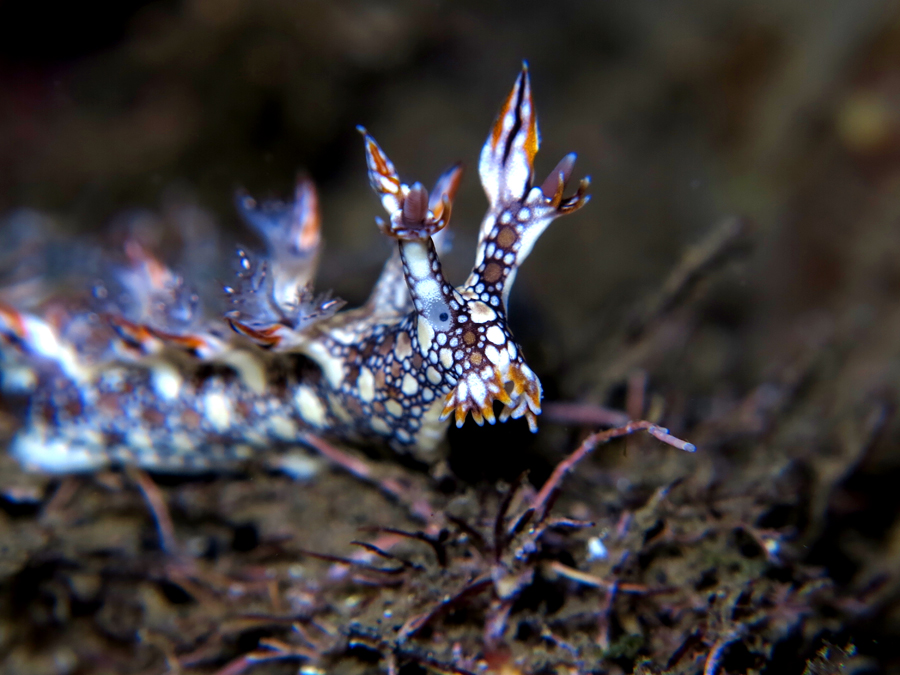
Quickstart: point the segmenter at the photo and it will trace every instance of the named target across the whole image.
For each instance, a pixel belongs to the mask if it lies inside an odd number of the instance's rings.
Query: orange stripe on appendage
[[[198,336],[187,335],[183,336],[167,333],[150,328],[147,330],[154,336],[164,342],[177,345],[186,348],[194,350],[207,346],[206,340]]]
[[[554,208],[558,207],[561,203],[565,189],[565,185],[563,177],[561,173],[557,175],[558,180],[558,184],[553,198],[551,204]]]
[[[108,319],[114,328],[127,338],[138,344],[145,344],[153,337],[149,330],[144,326],[127,320],[121,317],[115,316],[109,316]]]
[[[230,324],[235,331],[261,343],[273,346],[277,345],[281,341],[281,337],[275,334],[278,326],[272,327],[265,329],[257,330],[243,324],[235,320],[229,320]]]
[[[384,154],[383,155],[379,147],[373,140],[369,140],[368,143],[370,153],[376,165],[376,169],[377,173],[390,179],[393,179],[393,172],[389,166],[389,162]]]
[[[16,310],[4,304],[0,303],[0,312],[13,333],[19,340],[24,340],[25,336],[25,332],[24,321],[21,314]]]
[[[453,172],[449,182],[450,184],[446,191],[447,197],[452,201],[455,197],[462,180],[463,168],[460,164]]]
[[[504,120],[509,113],[513,106],[518,94],[518,90],[522,83],[522,75],[520,75],[501,109],[498,117],[492,130],[492,138],[491,143],[492,149],[496,151],[500,138],[503,132],[503,124]]]
[[[318,196],[317,192],[312,182],[304,179],[301,189],[303,193],[302,198],[304,201],[304,219],[301,225],[301,231],[299,242],[301,249],[306,250],[310,250],[317,247],[320,241],[321,219]]]
[[[539,141],[537,127],[537,117],[535,109],[529,80],[527,74],[527,68],[523,68],[521,76],[522,84],[524,88],[522,99],[522,108],[527,107],[528,111],[528,119],[523,121],[527,126],[527,133],[523,149],[527,154],[529,165],[533,165],[533,160],[539,148]]]
[[[529,105],[531,112],[528,131],[523,149],[524,149],[527,155],[529,165],[532,165],[539,146],[537,130],[537,118],[534,110],[529,91],[528,93]]]

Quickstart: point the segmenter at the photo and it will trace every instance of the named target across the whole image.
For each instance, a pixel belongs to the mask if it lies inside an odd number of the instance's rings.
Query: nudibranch
[[[432,458],[452,417],[459,427],[470,413],[477,424],[494,423],[497,403],[500,421],[524,417],[533,431],[541,408],[541,385],[511,334],[507,320],[507,302],[517,272],[540,235],[555,217],[575,211],[587,202],[588,179],[583,179],[572,197],[564,194],[574,168],[575,154],[564,157],[540,186],[533,185],[533,164],[540,140],[527,67],[522,69],[482,149],[478,171],[490,205],[480,227],[474,270],[462,285],[454,287],[443,276],[439,256],[462,170],[456,165],[442,175],[430,193],[419,183],[405,184],[378,143],[362,128],[370,184],[386,209],[388,218],[376,220],[382,233],[397,244],[364,306],[340,311],[342,302],[311,291],[321,243],[319,208],[312,183],[301,179],[291,203],[259,202],[244,193],[237,196],[238,211],[268,244],[268,254],[256,260],[240,252],[237,284],[225,288],[232,305],[222,321],[204,318],[196,297],[180,278],[133,240],[126,247],[128,266],[118,277],[129,302],[111,302],[91,312],[0,304],[4,391],[21,393],[28,401],[25,423],[12,440],[11,451],[27,468],[52,472],[84,471],[116,463],[165,470],[202,470],[246,458],[257,449],[300,442],[308,432],[354,443],[381,442],[425,460]]]

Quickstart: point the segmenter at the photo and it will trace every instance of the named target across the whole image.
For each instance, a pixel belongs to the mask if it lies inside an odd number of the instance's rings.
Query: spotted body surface
[[[380,442],[428,461],[432,456],[452,418],[460,427],[470,412],[476,423],[495,422],[494,402],[501,404],[499,420],[525,417],[534,431],[540,410],[541,384],[526,362],[507,325],[507,301],[517,270],[552,219],[580,208],[587,200],[585,178],[573,196],[564,197],[575,155],[566,156],[540,187],[533,184],[533,161],[540,142],[527,69],[523,68],[482,150],[478,172],[491,205],[481,224],[475,265],[466,282],[455,288],[443,278],[439,256],[461,172],[457,165],[443,174],[430,194],[419,184],[403,184],[387,155],[363,128],[369,180],[389,215],[377,225],[397,245],[365,306],[340,312],[341,302],[311,293],[320,244],[319,210],[312,184],[301,180],[292,203],[258,203],[247,195],[238,195],[237,208],[269,243],[268,255],[260,264],[241,253],[238,283],[225,289],[233,303],[223,322],[195,319],[182,281],[134,242],[127,251],[131,264],[124,282],[134,299],[128,311],[93,313],[30,311],[7,304],[0,307],[4,390],[22,392],[28,399],[27,420],[10,445],[13,453],[28,468],[58,472],[84,471],[115,463],[170,470],[200,470],[247,458],[256,450],[277,443],[296,443],[308,432],[353,442]]]

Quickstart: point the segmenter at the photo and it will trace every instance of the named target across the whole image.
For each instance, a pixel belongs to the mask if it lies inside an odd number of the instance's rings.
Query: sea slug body
[[[522,68],[480,155],[479,174],[490,205],[480,227],[475,266],[465,283],[454,288],[443,277],[439,255],[462,171],[457,165],[443,174],[429,194],[420,183],[404,184],[379,144],[362,128],[370,183],[388,213],[378,228],[397,244],[365,306],[342,311],[342,302],[311,292],[321,241],[317,196],[310,181],[300,180],[292,203],[258,202],[243,193],[237,197],[238,212],[267,240],[269,256],[257,263],[241,253],[237,284],[226,289],[233,307],[222,322],[204,319],[193,310],[193,297],[174,274],[133,241],[125,248],[131,265],[122,283],[135,298],[128,311],[94,313],[91,322],[76,312],[45,312],[0,304],[4,390],[28,396],[26,421],[11,443],[11,451],[27,468],[51,472],[85,471],[116,463],[174,471],[201,470],[244,459],[256,448],[297,441],[305,431],[355,443],[379,442],[426,460],[432,458],[451,418],[460,427],[469,413],[478,424],[495,422],[494,402],[502,404],[499,420],[525,417],[533,431],[541,408],[541,386],[506,324],[507,301],[518,269],[549,222],[586,204],[589,180],[583,179],[572,197],[563,196],[576,158],[567,154],[540,187],[533,184],[533,162],[540,141],[527,68]]]

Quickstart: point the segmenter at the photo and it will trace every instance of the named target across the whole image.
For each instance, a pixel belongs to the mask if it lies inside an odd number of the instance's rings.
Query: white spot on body
[[[127,433],[125,443],[130,447],[144,450],[152,448],[153,444],[150,435],[146,429],[142,427],[133,429]]]
[[[297,427],[293,421],[286,417],[281,415],[276,415],[268,418],[268,425],[272,436],[281,440],[288,441],[292,441],[297,439],[298,433]]]
[[[298,386],[294,396],[295,403],[301,418],[309,424],[315,427],[321,428],[326,425],[326,416],[325,407],[320,399],[310,387],[306,385]]]
[[[448,369],[453,365],[453,362],[451,350],[446,348],[440,350],[440,361],[443,366]]]
[[[231,404],[227,396],[222,391],[209,391],[203,398],[203,405],[206,418],[215,431],[223,433],[230,428],[232,412]]]
[[[487,390],[482,380],[478,376],[473,374],[466,378],[468,385],[471,399],[479,404],[479,406],[483,406],[485,403],[487,395]]]
[[[414,396],[418,391],[419,385],[415,378],[410,373],[406,373],[402,382],[401,391],[408,396]]]
[[[374,376],[370,369],[364,367],[360,369],[357,381],[357,390],[361,399],[367,403],[371,403],[374,398],[375,393],[374,382]]]
[[[458,401],[462,401],[466,399],[468,395],[468,387],[466,381],[460,381],[457,386],[456,391],[456,397]]]
[[[244,385],[255,394],[260,395],[265,393],[267,386],[267,379],[264,365],[260,359],[247,350],[240,349],[228,352],[222,356],[222,361],[235,369]]]
[[[407,243],[403,251],[409,273],[416,279],[425,279],[431,275],[431,269],[426,247],[417,243]]]
[[[109,463],[105,454],[97,451],[103,446],[74,439],[48,438],[45,429],[38,427],[33,427],[26,432],[17,434],[10,445],[10,451],[28,470],[37,470],[50,473],[72,473],[92,471]]]
[[[396,344],[394,352],[399,361],[403,361],[412,355],[412,349],[411,340],[408,333],[404,331],[398,334],[397,337]]]
[[[150,377],[151,385],[156,395],[162,399],[170,401],[176,399],[180,393],[183,382],[183,378],[177,369],[173,364],[166,362],[160,362],[151,366],[150,373]]]
[[[352,344],[358,340],[359,336],[356,332],[342,328],[332,328],[329,332],[329,337],[341,344],[348,345]]]
[[[46,358],[56,360],[60,354],[61,347],[54,330],[43,321],[34,317],[26,316],[22,316],[22,322],[25,330],[26,340],[32,349]]]
[[[54,330],[42,320],[28,315],[22,315],[22,324],[26,337],[26,341],[36,352],[49,359],[57,362],[64,372],[75,381],[82,381],[90,377],[90,369],[83,365],[76,351],[70,345],[60,342]]]
[[[488,322],[496,319],[496,312],[487,305],[481,302],[473,302],[468,305],[469,313],[472,321],[479,324]]]
[[[310,456],[305,453],[297,451],[287,453],[277,458],[274,463],[277,468],[295,480],[307,481],[315,478],[322,468],[322,462],[316,458]]]
[[[417,323],[417,335],[419,343],[420,352],[423,354],[427,353],[431,348],[435,333],[434,331],[427,321],[420,319]]]
[[[497,345],[502,345],[506,340],[505,336],[502,330],[496,325],[491,325],[487,330],[485,335],[489,341]]]
[[[485,348],[484,353],[488,360],[494,365],[498,365],[500,361],[500,356],[499,352],[495,346],[489,345]]]
[[[404,411],[403,407],[400,403],[392,399],[390,399],[385,402],[385,406],[387,410],[392,416],[397,417],[401,417]]]
[[[170,442],[171,446],[177,451],[183,454],[188,453],[194,450],[195,445],[189,435],[183,432],[179,432],[172,435]]]
[[[391,434],[392,428],[383,418],[379,417],[371,417],[370,420],[370,425],[372,429],[379,433],[383,435],[387,435]]]

